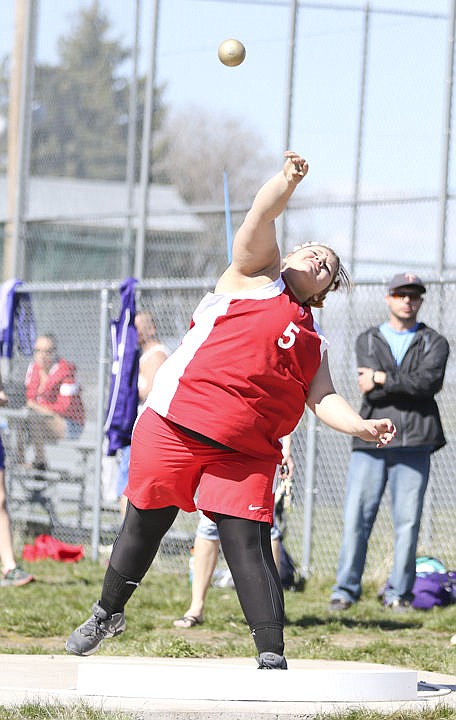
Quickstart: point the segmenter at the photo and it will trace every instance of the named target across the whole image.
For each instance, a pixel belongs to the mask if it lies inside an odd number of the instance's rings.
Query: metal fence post
[[[127,192],[127,212],[126,225],[123,236],[122,261],[121,259],[122,268],[121,277],[128,277],[131,271],[131,250],[133,227],[133,217],[135,202],[136,145],[137,137],[138,93],[138,66],[139,44],[139,34],[141,7],[141,0],[136,0],[135,7],[135,21],[132,73],[129,91],[128,126],[127,145],[126,178]]]
[[[447,224],[449,181],[450,152],[452,137],[452,116],[453,92],[455,41],[456,15],[456,0],[450,3],[450,14],[448,25],[447,68],[445,82],[443,128],[441,170],[440,202],[439,213],[439,223],[437,269],[440,279],[446,268],[446,246]]]
[[[355,270],[355,264],[357,253],[357,245],[358,223],[361,180],[361,173],[363,157],[364,143],[364,127],[366,103],[366,90],[368,70],[368,66],[370,31],[370,6],[367,2],[364,11],[363,40],[362,53],[362,59],[360,85],[360,96],[358,110],[357,146],[352,215],[351,242],[349,266],[350,271],[354,276]]]
[[[296,48],[296,41],[298,10],[298,4],[297,0],[291,0],[290,7],[290,19],[288,49],[287,82],[286,87],[285,127],[284,140],[284,150],[289,150],[291,143],[292,110],[294,95],[294,82],[295,70]],[[287,230],[287,211],[285,210],[276,220],[277,234],[280,251],[283,256],[286,250]]]
[[[144,273],[145,253],[148,219],[148,196],[151,172],[151,161],[150,154],[152,147],[154,94],[156,74],[156,58],[158,35],[160,0],[154,0],[153,5],[150,58],[145,90],[141,160],[139,197],[138,226],[136,236],[134,271],[134,276],[139,280],[143,278]]]
[[[107,356],[108,306],[108,288],[102,288],[100,295],[100,334],[99,349],[98,372],[98,391],[96,421],[95,475],[94,480],[94,495],[93,516],[92,539],[92,560],[96,561],[98,558],[98,550],[100,538],[101,520],[101,504],[102,476],[103,432],[105,408],[105,374],[109,359]]]
[[[303,540],[302,553],[301,574],[306,580],[310,577],[311,571],[311,557],[312,543],[313,521],[313,510],[315,487],[315,480],[317,472],[316,464],[317,452],[317,419],[315,414],[309,411],[306,415],[307,419],[306,428],[306,449],[305,466],[304,497]],[[313,315],[315,320],[320,326],[322,318],[322,311],[319,309],[313,309]]]
[[[32,100],[34,81],[34,61],[37,25],[37,0],[23,0],[16,3],[16,38],[14,51],[12,81],[10,95],[8,148],[8,222],[6,223],[3,276],[5,280],[12,278],[22,278],[24,274],[25,252],[24,246],[25,234],[25,218],[28,208],[31,133],[32,123]]]
[[[313,412],[309,412],[307,418],[306,445],[305,472],[304,495],[303,545],[302,554],[301,574],[306,579],[310,577],[311,559],[312,534],[313,512],[314,488],[316,472],[316,466],[317,444],[316,440],[317,420]]]

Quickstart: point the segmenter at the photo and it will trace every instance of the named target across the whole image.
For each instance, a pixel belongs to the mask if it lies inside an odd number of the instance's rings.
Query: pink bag
[[[36,561],[49,558],[57,561],[66,562],[77,562],[84,557],[84,549],[82,545],[73,545],[60,541],[50,535],[42,534],[36,537],[33,545],[25,544],[23,549],[22,558],[28,561]]]

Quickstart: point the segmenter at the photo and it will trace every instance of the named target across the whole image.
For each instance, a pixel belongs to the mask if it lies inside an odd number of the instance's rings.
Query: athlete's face
[[[337,274],[339,263],[334,253],[327,247],[316,245],[310,245],[299,249],[287,255],[284,260],[282,271],[290,287],[298,299],[304,302],[312,298],[316,298],[325,293]]]

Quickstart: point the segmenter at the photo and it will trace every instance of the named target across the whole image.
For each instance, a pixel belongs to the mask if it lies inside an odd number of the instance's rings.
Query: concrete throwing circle
[[[87,696],[136,697],[154,699],[229,700],[307,702],[353,702],[412,701],[418,699],[416,671],[376,664],[341,662],[318,662],[317,668],[314,661],[288,660],[289,671],[258,671],[254,661],[177,659],[117,658],[98,657],[81,660],[78,666],[77,694]]]

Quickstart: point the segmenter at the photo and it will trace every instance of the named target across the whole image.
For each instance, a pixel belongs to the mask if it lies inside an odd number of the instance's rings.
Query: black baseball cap
[[[389,294],[402,288],[414,288],[421,294],[426,293],[426,289],[422,281],[418,276],[413,273],[400,273],[395,275],[390,282],[388,290]]]

